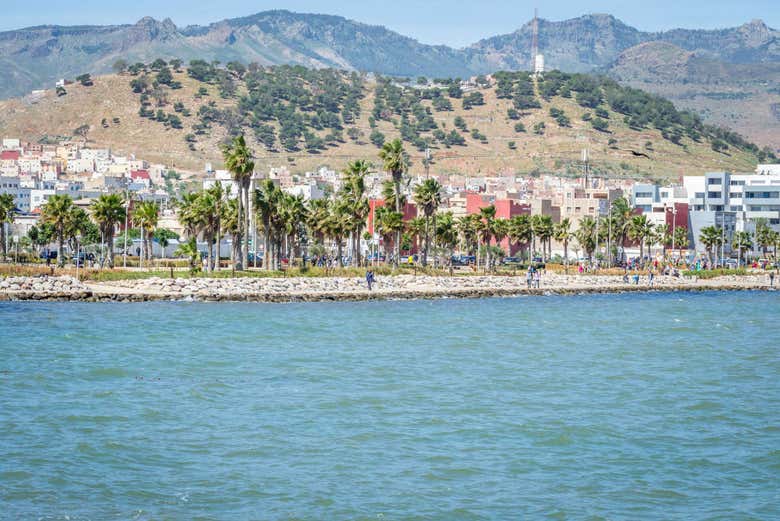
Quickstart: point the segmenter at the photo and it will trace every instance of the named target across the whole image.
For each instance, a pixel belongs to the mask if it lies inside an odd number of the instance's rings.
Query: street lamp
[[[673,206],[670,208],[667,207],[666,210],[667,212],[671,211],[673,217],[672,232],[671,230],[672,240],[672,249],[673,255],[675,250],[675,239],[676,225],[676,221],[677,209],[675,204],[673,202]]]

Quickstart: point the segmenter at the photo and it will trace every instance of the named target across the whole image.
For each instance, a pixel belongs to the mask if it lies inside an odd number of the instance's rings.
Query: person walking
[[[366,273],[366,277],[365,275],[367,286],[369,291],[372,291],[372,286],[374,282],[374,275],[373,271],[369,269]]]
[[[537,289],[541,288],[540,287],[541,279],[541,270],[537,269],[535,269],[534,274],[534,287]]]
[[[649,287],[653,287],[654,283],[654,272],[652,269],[648,269],[648,283]]]
[[[770,287],[774,287],[775,273],[772,271],[770,271],[769,275],[770,283]]]
[[[533,266],[529,266],[527,273],[526,280],[527,284],[527,288],[530,289],[532,288],[533,280],[533,274],[534,270]]]

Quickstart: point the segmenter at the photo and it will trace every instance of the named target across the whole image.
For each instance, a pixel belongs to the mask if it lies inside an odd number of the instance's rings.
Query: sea
[[[0,520],[493,520],[524,519],[643,520],[647,519],[716,520],[780,519],[780,293],[764,292],[660,293],[531,297],[496,299],[269,304],[247,303],[0,303]]]

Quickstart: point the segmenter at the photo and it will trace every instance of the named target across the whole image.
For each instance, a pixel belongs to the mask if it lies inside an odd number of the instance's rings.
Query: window
[[[710,178],[707,180],[707,184],[710,185],[720,185],[722,184],[722,180],[719,178]]]
[[[652,198],[653,196],[651,192],[638,192],[637,191],[636,196],[637,199],[642,198]]]
[[[745,185],[745,181],[731,180],[730,182],[730,186],[743,186]]]
[[[705,193],[703,192],[696,192],[695,194],[695,198],[699,199],[703,199],[705,197]]]
[[[730,192],[729,195],[730,198],[735,199],[742,198],[742,193],[736,192]]]
[[[722,195],[722,193],[720,192],[711,191],[707,193],[707,197],[711,199],[720,199]]]
[[[730,211],[741,212],[742,210],[742,206],[740,205],[733,205],[731,206],[730,207]]]

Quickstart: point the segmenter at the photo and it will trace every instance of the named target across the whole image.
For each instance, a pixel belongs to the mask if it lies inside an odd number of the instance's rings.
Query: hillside
[[[235,133],[245,132],[257,153],[259,169],[287,165],[297,171],[325,165],[340,169],[351,158],[375,159],[381,140],[402,136],[407,142],[416,171],[421,171],[426,145],[432,150],[431,172],[478,174],[550,172],[572,175],[580,171],[581,149],[589,148],[594,171],[603,175],[642,178],[671,178],[711,170],[752,171],[761,152],[734,134],[709,127],[692,115],[677,112],[669,102],[642,92],[623,88],[609,79],[550,72],[538,85],[527,73],[497,73],[493,81],[461,89],[457,82],[404,86],[382,77],[368,79],[355,73],[287,67],[244,67],[233,63],[225,70],[200,61],[178,70],[161,62],[125,73],[94,78],[94,86],[68,85],[64,96],[48,90],[42,97],[0,101],[0,135],[46,140],[78,133],[94,146],[104,146],[183,169],[201,170],[205,162],[220,163],[219,145]]]
[[[512,33],[487,38],[463,49],[423,44],[381,26],[373,26],[334,16],[274,10],[205,25],[179,28],[169,19],[160,21],[147,17],[132,25],[90,26],[41,26],[0,33],[0,99],[29,93],[33,89],[50,88],[61,78],[73,78],[82,73],[108,74],[117,60],[149,62],[157,58],[252,63],[263,65],[294,64],[312,68],[332,68],[370,72],[393,76],[464,77],[500,70],[525,70],[529,68],[532,29],[530,21]],[[772,91],[777,76],[766,79],[766,73],[780,68],[780,33],[758,20],[736,27],[714,30],[679,29],[663,32],[642,32],[607,14],[590,14],[564,21],[539,20],[540,44],[548,68],[572,72],[599,72],[671,98],[680,108],[695,110],[712,123],[730,125],[761,144],[780,150],[780,93]],[[658,66],[671,46],[694,57],[682,82],[668,80],[669,74],[676,76],[679,70],[646,79],[645,59]],[[723,92],[737,94],[722,104]],[[637,59],[629,64],[628,57]]]

